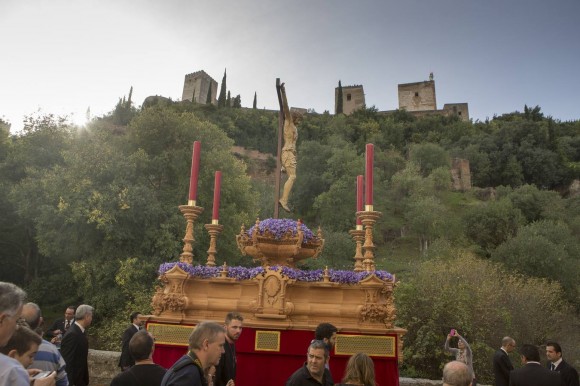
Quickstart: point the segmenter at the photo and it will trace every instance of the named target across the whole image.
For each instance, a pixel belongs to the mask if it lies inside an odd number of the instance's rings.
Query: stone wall
[[[109,386],[113,377],[120,372],[120,368],[118,366],[120,356],[120,352],[94,350],[90,349],[88,359],[90,383],[90,386]]]
[[[452,161],[451,171],[453,183],[453,190],[460,191],[464,192],[472,189],[471,181],[470,166],[469,160],[457,158],[454,158]]]

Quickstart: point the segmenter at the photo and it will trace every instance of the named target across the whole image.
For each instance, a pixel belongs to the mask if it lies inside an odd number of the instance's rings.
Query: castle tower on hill
[[[349,115],[353,112],[365,106],[365,97],[364,90],[362,85],[354,85],[350,86],[342,86],[343,104],[343,114]],[[335,89],[335,112],[337,108],[338,98],[338,86]]]
[[[207,101],[208,91],[211,87],[211,103],[215,105],[217,104],[217,95],[218,83],[204,71],[200,70],[193,73],[187,74],[185,76],[182,98],[182,101],[188,100],[193,102],[205,104]]]
[[[435,89],[435,83],[433,79],[428,81],[402,84],[398,84],[398,88],[399,110],[403,109],[409,112],[429,110],[437,110],[436,96]]]
[[[444,104],[443,109],[438,111],[437,107],[435,85],[432,72],[428,81],[417,82],[413,83],[399,84],[398,88],[399,110],[405,110],[413,115],[418,117],[432,115],[458,116],[462,121],[469,121],[469,116],[468,103],[454,103]]]

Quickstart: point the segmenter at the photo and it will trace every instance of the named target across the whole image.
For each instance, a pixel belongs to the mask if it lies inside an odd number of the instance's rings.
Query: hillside
[[[351,268],[355,245],[347,232],[355,226],[355,176],[364,173],[364,144],[375,144],[374,207],[383,214],[374,231],[378,267],[394,272],[400,281],[396,293],[399,323],[407,328],[404,373],[433,378],[446,358],[440,349],[447,330],[457,328],[474,344],[476,372],[489,381],[488,358],[504,334],[512,335],[519,341],[541,344],[548,338],[560,339],[569,361],[578,361],[580,294],[580,197],[569,194],[569,186],[580,177],[580,122],[557,122],[526,106],[524,113],[506,113],[487,122],[463,122],[451,117],[416,118],[400,111],[385,116],[370,108],[349,115],[307,114],[299,127],[297,179],[290,198],[294,218],[301,218],[311,229],[321,226],[326,242],[323,255],[304,268]],[[113,112],[80,129],[49,115],[30,122],[21,135],[5,134],[0,143],[0,206],[4,221],[0,225],[1,280],[22,284],[46,312],[82,302],[97,307],[94,333],[100,348],[114,348],[126,313],[137,308],[147,313],[159,264],[174,260],[181,252],[185,223],[176,206],[187,203],[192,141],[202,141],[202,156],[197,203],[205,209],[195,224],[195,261],[204,260],[210,240],[202,225],[211,222],[214,171],[223,171],[219,222],[225,225],[218,244],[217,264],[252,265],[250,259],[239,252],[234,241],[241,225],[272,216],[274,159],[251,151],[274,154],[277,145],[277,113],[265,111],[168,102],[138,110],[128,104],[119,104]],[[464,192],[452,189],[452,159],[468,160],[472,187]],[[45,287],[59,285],[60,293],[46,293]]]

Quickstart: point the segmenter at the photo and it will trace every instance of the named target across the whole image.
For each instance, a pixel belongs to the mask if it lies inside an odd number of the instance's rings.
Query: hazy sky
[[[240,93],[243,107],[251,107],[255,91],[259,107],[277,109],[275,78],[285,80],[290,106],[314,108],[317,112],[334,111],[334,90],[340,79],[343,86],[360,84],[364,86],[367,105],[383,110],[398,109],[397,84],[427,80],[431,71],[435,75],[438,109],[445,103],[469,102],[470,116],[475,120],[538,105],[545,114],[561,120],[580,120],[580,0],[286,0],[214,0],[208,1],[160,0],[0,0],[0,117],[11,121],[13,132],[22,128],[22,118],[40,109],[42,113],[72,114],[74,122],[83,124],[88,106],[93,116],[110,112],[120,97],[127,95],[133,85],[133,100],[138,107],[148,95],[162,95],[177,100],[181,98],[185,74],[203,69],[219,83],[227,67],[227,85],[233,97]]]

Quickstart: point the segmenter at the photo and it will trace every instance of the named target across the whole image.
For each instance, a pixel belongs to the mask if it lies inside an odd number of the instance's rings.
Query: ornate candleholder
[[[356,249],[354,259],[355,260],[354,269],[355,272],[360,272],[364,270],[363,266],[363,262],[364,258],[362,252],[362,246],[365,239],[365,232],[362,228],[362,225],[357,225],[357,228],[349,231],[349,233],[355,242],[356,244]]]
[[[216,220],[212,220],[212,224],[206,224],[204,225],[210,236],[210,245],[208,251],[206,266],[212,267],[216,266],[215,260],[215,256],[217,252],[216,245],[216,241],[217,237],[223,230],[223,225],[218,224]]]
[[[330,283],[330,277],[329,273],[328,266],[326,266],[323,272],[323,282],[326,283]]]
[[[371,210],[365,211],[357,212],[357,216],[361,218],[361,222],[362,222],[365,229],[365,241],[363,246],[364,252],[363,268],[368,272],[375,271],[374,252],[375,246],[373,242],[373,229],[374,225],[378,219],[382,216],[382,213],[377,211],[372,210],[372,206],[367,205],[367,209]]]
[[[202,207],[186,205],[182,205],[178,207],[186,219],[187,222],[185,238],[183,239],[184,243],[183,251],[180,256],[180,262],[184,262],[192,265],[193,257],[193,248],[192,246],[195,240],[194,233],[194,225],[195,221],[202,212],[204,208]]]
[[[227,278],[228,272],[229,270],[226,262],[225,261],[222,267],[222,270],[220,272],[220,278],[224,279]]]

